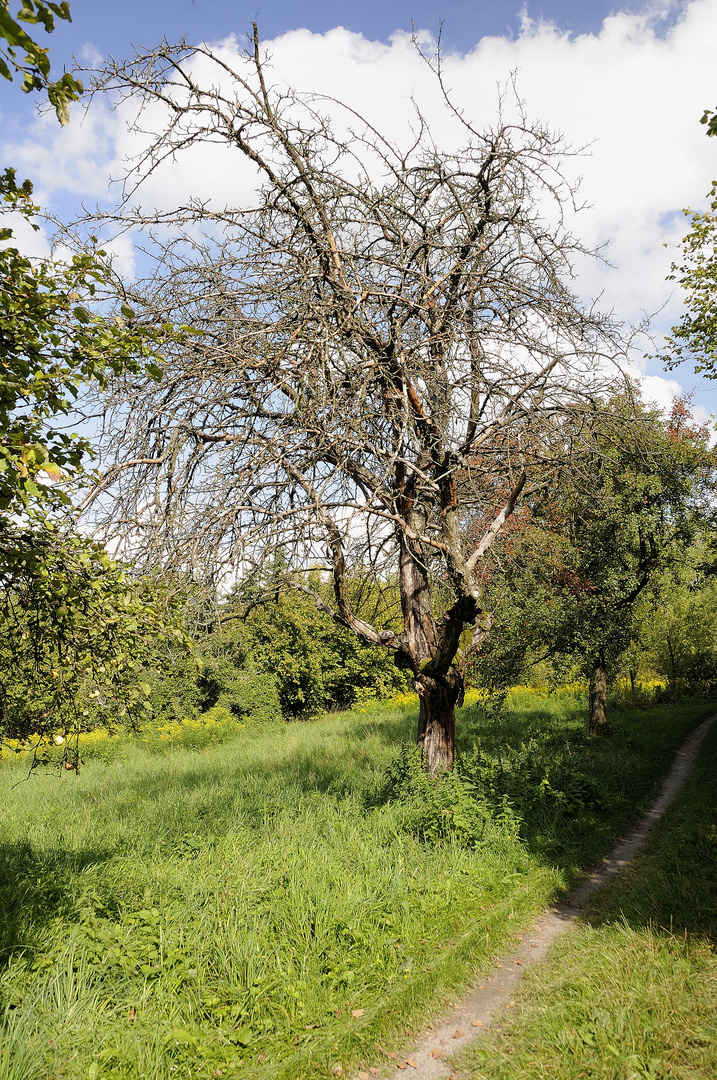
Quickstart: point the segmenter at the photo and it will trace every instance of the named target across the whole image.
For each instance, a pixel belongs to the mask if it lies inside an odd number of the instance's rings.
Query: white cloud
[[[669,415],[674,399],[681,396],[683,392],[681,385],[677,380],[653,376],[643,376],[641,380],[642,396],[646,403],[655,405],[664,413]]]
[[[513,71],[529,114],[562,131],[575,146],[590,144],[589,155],[568,160],[566,170],[573,179],[582,174],[582,198],[592,206],[577,216],[574,230],[591,246],[608,241],[607,255],[615,269],[582,261],[577,285],[586,298],[602,294],[601,304],[631,322],[662,308],[657,326],[666,327],[680,315],[681,297],[665,280],[677,243],[687,227],[680,211],[685,206],[701,207],[716,169],[717,139],[709,140],[698,121],[704,108],[714,103],[714,43],[717,39],[717,4],[712,0],[691,0],[682,4],[648,4],[641,14],[618,13],[605,20],[600,33],[570,37],[549,23],[524,18],[517,38],[486,37],[463,55],[445,56],[445,81],[467,116],[478,128],[495,121],[499,82],[505,85]],[[415,100],[434,127],[440,145],[450,145],[458,138],[458,127],[441,106],[432,77],[406,34],[396,34],[389,44],[373,42],[339,27],[322,35],[299,29],[268,43],[275,82],[330,95],[350,103],[389,136],[405,143]],[[123,129],[126,107],[114,113],[101,104],[93,105],[87,117],[75,109],[70,127],[61,131],[50,117],[39,121],[20,145],[3,148],[6,158],[40,179],[49,199],[67,206],[70,199],[107,200],[107,176],[119,176],[121,159],[137,150],[137,137]],[[247,198],[254,179],[224,148],[206,146],[158,172],[143,189],[142,202],[169,206],[197,195],[235,204]],[[662,403],[680,387],[676,380],[650,376],[647,393]],[[220,45],[224,57],[235,60],[241,48],[231,39]],[[669,10],[677,16],[662,37],[655,27]]]

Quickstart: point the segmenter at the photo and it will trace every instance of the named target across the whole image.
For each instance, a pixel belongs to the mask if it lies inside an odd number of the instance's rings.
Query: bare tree
[[[349,117],[346,135],[338,135],[318,100],[271,88],[255,27],[253,46],[235,67],[207,48],[165,47],[95,73],[97,88],[138,104],[136,129],[152,136],[128,173],[125,201],[113,217],[120,226],[145,228],[153,272],[123,293],[139,320],[189,324],[196,332],[169,343],[161,382],[124,380],[106,414],[104,473],[84,508],[138,560],[167,561],[197,572],[247,574],[281,552],[284,565],[296,571],[321,563],[333,580],[334,603],[315,602],[367,644],[393,650],[396,664],[411,670],[420,700],[418,744],[432,773],[452,767],[456,703],[462,700],[461,650],[483,638],[490,622],[481,610],[478,568],[520,498],[557,481],[571,454],[567,435],[581,409],[593,408],[623,347],[613,323],[580,304],[569,288],[573,257],[585,252],[564,225],[560,208],[573,197],[560,172],[565,146],[541,126],[499,121],[494,130],[479,133],[452,107],[439,66],[433,71],[453,123],[463,124],[465,146],[455,154],[440,151],[419,112],[408,149],[396,147],[356,113],[334,102]],[[188,148],[218,141],[253,163],[261,180],[255,205],[217,209],[199,199],[170,213],[133,210],[136,183]],[[404,623],[401,632],[368,623],[351,604],[351,579],[367,574],[398,587]],[[479,543],[467,549],[464,522],[486,521]],[[296,587],[307,589],[306,576],[287,574]],[[554,225],[539,212],[549,201]]]

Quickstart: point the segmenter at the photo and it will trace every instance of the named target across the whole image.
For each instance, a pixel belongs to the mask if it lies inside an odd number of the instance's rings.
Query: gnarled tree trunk
[[[463,702],[463,679],[455,669],[451,668],[445,677],[432,677],[422,673],[414,680],[414,686],[419,696],[419,713],[417,743],[428,771],[434,776],[452,769],[454,759],[455,707]]]
[[[589,689],[589,727],[592,732],[596,732],[602,729],[607,722],[607,676],[604,649],[600,648],[595,656],[593,669],[591,675]]]

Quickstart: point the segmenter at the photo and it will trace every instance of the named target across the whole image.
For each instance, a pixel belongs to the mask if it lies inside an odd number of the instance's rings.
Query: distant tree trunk
[[[596,732],[602,729],[607,722],[607,676],[604,649],[600,648],[595,656],[589,689],[589,727],[592,732]]]
[[[633,668],[629,668],[629,675],[631,687],[631,698],[633,706],[636,704],[636,674]]]
[[[677,671],[673,645],[669,631],[666,635],[666,641],[668,648],[670,663],[671,674],[670,675],[670,680],[672,687],[672,694],[675,698],[677,691]]]
[[[420,674],[413,683],[419,695],[419,712],[417,745],[422,754],[427,770],[434,775],[451,770],[454,762],[455,707],[463,702],[463,678],[452,668],[447,676],[439,678]]]

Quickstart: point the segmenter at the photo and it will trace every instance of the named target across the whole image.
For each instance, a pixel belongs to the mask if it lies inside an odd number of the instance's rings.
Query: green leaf
[[[60,96],[58,95],[54,102],[56,116],[61,126],[66,126],[69,122],[70,117],[69,100],[64,96]]]

